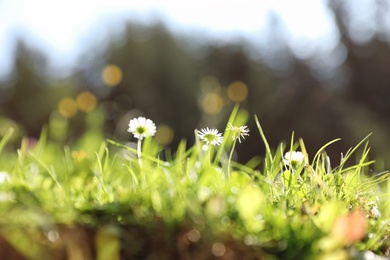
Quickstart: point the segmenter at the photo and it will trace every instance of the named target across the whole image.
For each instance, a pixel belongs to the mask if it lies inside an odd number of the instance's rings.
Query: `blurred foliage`
[[[334,16],[341,39],[330,53],[340,62],[330,69],[325,66],[323,58],[313,55],[304,59],[296,57],[285,42],[286,37],[280,29],[280,22],[275,14],[270,15],[269,44],[261,53],[266,53],[261,58],[252,56],[249,43],[243,40],[222,44],[200,38],[196,35],[188,36],[173,35],[160,23],[149,26],[132,23],[126,25],[121,37],[114,37],[108,42],[95,44],[71,74],[63,78],[55,78],[46,73],[48,67],[44,53],[20,40],[15,53],[14,72],[11,78],[0,82],[0,112],[2,125],[18,125],[19,134],[37,138],[43,126],[52,121],[57,122],[57,129],[52,133],[54,137],[64,124],[71,126],[61,141],[72,142],[86,129],[88,115],[95,109],[106,112],[98,125],[103,125],[106,136],[125,141],[131,140],[125,129],[130,118],[141,115],[151,118],[165,130],[161,143],[175,148],[183,137],[193,143],[193,129],[205,126],[220,127],[235,102],[239,102],[251,118],[256,113],[259,117],[272,147],[276,147],[280,140],[288,140],[292,131],[305,139],[309,153],[316,151],[322,144],[339,137],[341,141],[334,144],[327,152],[336,163],[342,154],[369,133],[374,132],[371,138],[372,154],[378,159],[377,168],[390,167],[384,159],[390,156],[390,136],[389,106],[390,93],[388,89],[389,80],[388,66],[390,58],[389,39],[384,25],[385,1],[377,1],[376,11],[377,30],[373,33],[361,31],[359,36],[353,26],[353,1],[329,1],[329,10]],[[238,146],[239,161],[244,162],[259,154],[264,154],[263,148],[258,145],[260,137],[254,134],[249,137],[250,141]],[[78,96],[83,92],[90,96],[83,99]],[[363,42],[360,36],[368,35]],[[252,119],[248,126],[254,127]]]

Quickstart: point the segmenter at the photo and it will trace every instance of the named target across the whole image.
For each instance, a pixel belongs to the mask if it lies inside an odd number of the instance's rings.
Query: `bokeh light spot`
[[[228,87],[227,92],[229,99],[235,102],[240,102],[245,101],[248,95],[248,89],[246,85],[246,84],[241,81],[233,81]]]
[[[208,93],[213,91],[219,88],[220,88],[220,83],[218,79],[214,76],[206,76],[202,78],[200,84],[200,88],[202,93]]]
[[[68,118],[70,118],[76,115],[78,111],[78,106],[76,101],[72,98],[66,97],[68,98],[63,98],[58,104],[58,109],[60,114],[65,117]]]
[[[69,126],[68,120],[62,115],[60,111],[54,111],[50,114],[49,123],[49,133],[51,138],[55,140],[60,141],[64,140],[66,138]]]
[[[80,93],[79,94],[76,99],[77,104],[79,109],[84,112],[89,112],[95,109],[97,102],[97,100],[94,94],[88,91],[84,91]]]
[[[117,65],[109,64],[103,69],[102,74],[102,79],[103,83],[110,87],[112,87],[118,85],[122,80],[123,74],[121,69]]]
[[[202,108],[205,113],[211,115],[216,115],[220,113],[222,109],[224,104],[223,99],[221,96],[215,93],[208,93],[204,98],[202,102]]]
[[[224,244],[220,243],[217,243],[213,244],[212,248],[212,252],[214,256],[219,257],[223,256],[225,254],[226,250],[226,248]]]
[[[200,232],[198,230],[194,229],[193,229],[192,230],[188,232],[187,237],[189,241],[190,239],[190,241],[195,243],[196,242],[200,240],[201,236]]]
[[[167,145],[171,143],[173,141],[174,133],[171,127],[166,125],[159,125],[157,129],[157,131],[155,137],[156,142],[157,142],[162,145]]]
[[[86,159],[87,157],[87,153],[84,151],[72,151],[71,156],[75,161],[80,162]]]

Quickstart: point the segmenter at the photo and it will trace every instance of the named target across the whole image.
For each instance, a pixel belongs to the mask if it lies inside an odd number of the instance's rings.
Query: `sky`
[[[289,43],[292,49],[298,55],[305,56],[310,49],[300,47],[308,42],[321,44],[323,48],[332,48],[337,41],[337,36],[324,0],[207,0],[188,1],[166,0],[144,0],[140,1],[122,0],[68,0],[64,1],[54,0],[0,0],[0,77],[8,74],[12,67],[11,59],[14,49],[15,39],[19,37],[27,41],[29,45],[44,51],[50,58],[49,62],[57,69],[73,66],[78,57],[94,42],[105,41],[115,30],[119,32],[126,21],[135,21],[147,24],[162,20],[171,31],[184,34],[190,34],[195,31],[201,31],[215,40],[222,41],[228,41],[238,36],[260,42],[266,29],[267,17],[271,12],[279,15],[289,39]]]

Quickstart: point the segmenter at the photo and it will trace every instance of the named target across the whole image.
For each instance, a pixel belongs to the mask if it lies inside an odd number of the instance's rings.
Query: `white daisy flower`
[[[298,151],[294,151],[290,152],[286,152],[283,160],[286,165],[290,165],[293,167],[295,167],[301,165],[304,161],[304,155],[302,152]]]
[[[129,127],[127,131],[133,134],[136,139],[142,140],[142,139],[147,137],[154,136],[156,132],[156,126],[153,121],[144,117],[133,118],[129,123]]]
[[[219,130],[215,129],[209,129],[208,127],[197,131],[198,136],[200,140],[204,141],[208,145],[210,144],[215,146],[221,144],[223,140],[222,134],[217,131]]]
[[[249,136],[249,130],[247,126],[246,125],[238,127],[234,126],[230,123],[229,124],[227,129],[231,131],[233,131],[232,139],[234,140],[238,139],[240,144],[241,142],[241,138],[244,139],[245,139],[245,136]]]

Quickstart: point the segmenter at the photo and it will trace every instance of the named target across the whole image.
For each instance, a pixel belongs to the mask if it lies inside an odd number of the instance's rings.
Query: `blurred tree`
[[[388,133],[390,129],[390,123],[389,119],[390,113],[390,76],[389,72],[390,56],[390,26],[388,18],[390,15],[390,1],[371,1],[364,3],[361,0],[357,6],[356,1],[342,1],[330,0],[329,5],[334,15],[335,21],[341,36],[339,42],[347,48],[347,56],[340,68],[347,72],[347,80],[344,86],[343,100],[345,109],[343,111],[345,121],[349,126],[349,133],[355,137],[364,133],[373,132],[370,144],[374,147],[372,154],[377,157],[385,158],[390,156],[390,139]],[[361,15],[362,10],[366,15]],[[388,168],[390,164],[386,163]]]
[[[8,99],[0,103],[0,110],[2,114],[14,120],[23,127],[26,135],[33,136],[39,136],[42,126],[47,123],[50,114],[56,107],[57,103],[61,96],[72,91],[68,86],[64,86],[55,88],[55,80],[51,80],[45,73],[46,65],[46,59],[44,54],[38,50],[30,47],[24,42],[19,40],[16,48],[13,74],[8,87],[2,89],[7,92]]]
[[[42,73],[45,65],[45,59],[42,53],[36,50],[29,49],[22,41],[19,41],[16,50],[16,55],[14,65],[13,86],[10,90],[12,94],[11,98],[2,104],[2,109],[6,115],[12,118],[19,123],[25,126],[29,135],[38,135],[41,129],[41,125],[47,121],[48,114],[50,110],[47,107],[46,101],[42,102],[44,100],[42,95],[47,91],[44,87],[45,80]]]
[[[171,126],[175,131],[176,142],[183,137],[192,138],[192,131],[188,131],[189,128],[195,128],[200,116],[197,105],[198,81],[197,68],[199,64],[191,58],[189,54],[178,45],[178,41],[161,25],[156,25],[150,28],[146,27],[141,29],[128,23],[123,38],[111,41],[104,53],[103,67],[109,64],[116,64],[123,72],[123,78],[117,86],[111,88],[111,92],[102,99],[115,102],[115,110],[111,122],[110,131],[114,130],[120,118],[127,115],[130,110],[138,109],[139,113],[153,119],[158,124],[162,123]],[[91,67],[87,69],[84,75],[93,74],[90,69],[100,69]],[[103,88],[108,86],[102,86],[101,81],[96,84]],[[99,56],[97,61],[102,64]]]
[[[244,162],[256,155],[265,153],[253,121],[253,114],[258,115],[272,147],[276,147],[280,140],[289,141],[292,132],[304,139],[310,154],[314,154],[323,144],[338,137],[343,139],[326,150],[335,160],[370,132],[374,132],[371,143],[374,156],[390,156],[390,138],[387,133],[390,128],[388,118],[390,109],[388,100],[390,99],[388,65],[390,58],[388,26],[386,22],[389,4],[385,1],[376,1],[370,17],[376,21],[377,29],[356,32],[356,11],[352,1],[329,0],[329,6],[339,30],[340,41],[327,55],[313,52],[312,56],[304,58],[296,57],[289,47],[283,26],[276,13],[270,14],[268,43],[262,52],[262,59],[250,56],[250,43],[240,40],[231,43],[219,44],[200,39],[198,35],[184,36],[174,35],[161,24],[146,26],[131,23],[127,24],[121,37],[112,37],[106,45],[96,43],[104,48],[97,48],[91,57],[80,62],[79,70],[66,81],[52,80],[45,72],[46,62],[42,53],[20,42],[15,60],[15,68],[12,95],[0,104],[0,112],[25,125],[28,134],[37,135],[61,96],[74,95],[79,90],[89,90],[95,94],[106,114],[105,132],[123,140],[131,139],[126,132],[127,124],[131,117],[143,115],[153,119],[156,123],[168,125],[174,132],[173,147],[184,137],[192,143],[194,128],[206,126],[222,128],[234,102],[238,102],[249,112],[251,133],[249,140],[238,146],[240,162]],[[240,98],[232,97],[232,83],[242,92]],[[75,118],[71,126],[81,132],[82,121]]]
[[[331,1],[331,5],[337,25],[341,34],[341,43],[347,47],[348,53],[344,66],[347,66],[350,73],[350,79],[347,85],[347,94],[355,102],[362,104],[379,115],[386,117],[390,116],[390,105],[389,101],[390,93],[389,89],[390,85],[389,63],[390,61],[390,35],[388,31],[390,27],[387,23],[386,15],[390,15],[390,2],[386,1],[376,1],[369,11],[375,24],[375,28],[363,28],[357,32],[354,23],[357,18],[355,13],[351,10],[354,3],[350,1]]]

